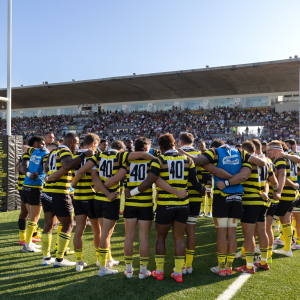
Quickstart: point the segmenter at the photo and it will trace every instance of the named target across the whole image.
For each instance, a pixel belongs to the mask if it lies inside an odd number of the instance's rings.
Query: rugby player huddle
[[[112,275],[119,272],[112,267],[120,263],[111,257],[110,240],[119,217],[120,205],[120,181],[125,181],[125,203],[124,216],[125,230],[124,257],[126,268],[124,275],[128,278],[133,278],[133,246],[137,224],[139,229],[140,280],[152,276],[159,280],[164,280],[164,267],[166,250],[165,241],[171,226],[174,242],[175,269],[171,276],[177,282],[182,282],[182,275],[192,274],[196,242],[196,223],[198,215],[203,215],[204,208],[201,204],[207,195],[217,233],[217,254],[218,266],[210,268],[212,272],[222,276],[232,275],[232,266],[235,257],[246,259],[246,266],[234,268],[235,271],[254,274],[256,267],[267,271],[272,260],[274,237],[274,227],[279,217],[282,227],[281,239],[275,240],[276,244],[284,244],[283,248],[273,252],[292,257],[291,249],[300,249],[300,237],[291,245],[293,235],[292,224],[292,213],[300,233],[300,208],[297,204],[299,186],[297,182],[299,157],[295,149],[296,143],[293,139],[285,142],[275,141],[263,146],[259,140],[245,141],[239,149],[231,148],[219,139],[212,142],[211,149],[205,150],[205,143],[200,144],[200,152],[193,147],[194,137],[189,133],[181,133],[178,148],[172,134],[162,135],[158,141],[160,152],[152,148],[150,140],[142,136],[135,140],[135,152],[127,151],[123,142],[116,139],[111,145],[111,149],[107,150],[108,142],[91,133],[86,135],[79,150],[79,137],[71,132],[66,135],[61,145],[55,144],[53,133],[48,132],[44,138],[37,136],[31,138],[28,146],[23,146],[24,153],[20,162],[18,187],[23,202],[19,219],[20,244],[23,252],[43,252],[42,265],[58,267],[76,266],[76,271],[82,271],[84,267],[82,238],[88,218],[93,229],[96,264],[99,268],[98,276]],[[156,270],[150,272],[147,268],[149,256],[149,237],[154,214],[153,210],[155,194],[155,185],[158,193],[155,215],[156,232],[155,253]],[[75,214],[76,226],[73,244],[77,262],[71,262],[63,257],[69,250],[68,246],[73,228],[73,210]],[[50,251],[53,228],[58,218],[59,224],[57,234],[56,258],[52,258]],[[244,245],[241,252],[237,253],[236,230],[240,219],[244,236]],[[45,224],[42,232],[38,230],[37,224],[43,207]],[[255,240],[257,234],[259,245],[256,250]],[[212,199],[212,186],[211,173],[213,177],[213,202]],[[41,241],[42,246],[36,245],[36,241]],[[260,256],[254,257],[255,252],[260,252]]]

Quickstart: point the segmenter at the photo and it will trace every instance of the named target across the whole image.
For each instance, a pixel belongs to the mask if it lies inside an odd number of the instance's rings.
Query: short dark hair
[[[106,139],[101,139],[100,142],[100,144],[106,142],[108,142],[108,140]]]
[[[214,148],[218,148],[226,143],[220,139],[216,139],[212,142],[211,147],[211,148],[214,147]]]
[[[65,139],[61,138],[57,141],[59,141],[59,143],[63,142],[64,140]]]
[[[169,150],[172,149],[175,143],[175,140],[172,134],[165,134],[161,136],[160,136],[158,140],[158,142],[159,146],[165,150]]]
[[[119,140],[116,140],[112,142],[111,147],[112,149],[119,150],[125,150],[126,148],[123,142]]]
[[[50,131],[48,131],[43,135],[46,136],[49,134],[53,134],[54,136],[54,133]]]
[[[241,143],[237,143],[235,146],[235,148],[240,147],[243,145]]]
[[[288,139],[284,141],[286,142],[284,143],[288,143],[293,146],[294,145],[296,145],[296,141],[293,139]]]
[[[69,133],[65,135],[64,139],[64,143],[66,141],[76,140],[74,139],[78,138],[78,135],[74,133],[70,132]]]
[[[151,141],[147,138],[145,137],[142,137],[138,138],[135,142],[135,151],[146,151],[146,147],[151,145]]]
[[[247,152],[251,153],[251,154],[255,152],[255,146],[253,142],[252,141],[246,140],[242,145],[242,149],[247,151]]]
[[[194,138],[192,134],[187,132],[182,133],[179,137],[179,141],[180,140],[185,144],[193,144],[194,142]]]
[[[261,142],[257,139],[252,139],[252,141],[255,146],[256,150],[259,150],[261,153],[262,149],[262,145]]]
[[[266,143],[268,142],[261,142],[261,144],[262,146],[266,146],[266,148],[268,144]]]
[[[83,142],[83,145],[87,146],[92,144],[94,142],[95,144],[99,144],[100,140],[99,136],[93,133],[88,133],[90,134],[85,135]]]
[[[40,142],[45,141],[43,137],[39,136],[33,136],[28,142],[29,147],[31,145],[32,147],[35,142]]]
[[[59,145],[60,144],[56,141],[53,142],[48,145],[50,146],[54,146],[58,147]]]

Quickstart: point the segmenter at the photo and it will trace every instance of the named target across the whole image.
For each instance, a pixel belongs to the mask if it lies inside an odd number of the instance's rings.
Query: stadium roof
[[[39,107],[49,107],[73,105],[144,101],[158,100],[218,96],[249,94],[272,93],[281,93],[299,90],[299,70],[300,58],[293,58],[293,59],[219,67],[149,74],[106,78],[92,80],[76,81],[61,83],[52,83],[34,86],[16,87],[12,89],[12,108],[15,109]],[[6,97],[6,88],[0,91],[0,96]]]

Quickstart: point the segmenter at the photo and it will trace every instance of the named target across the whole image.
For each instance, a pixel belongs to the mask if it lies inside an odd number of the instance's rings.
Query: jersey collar
[[[69,150],[71,153],[71,150],[65,145],[59,145],[58,148],[65,148]]]
[[[173,149],[169,150],[168,150],[163,154],[172,153],[178,153],[178,151]]]
[[[192,146],[182,146],[181,149],[183,150],[187,149],[185,150],[194,149],[194,147]]]

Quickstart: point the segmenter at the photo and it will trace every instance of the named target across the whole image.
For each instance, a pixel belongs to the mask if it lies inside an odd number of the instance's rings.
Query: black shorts
[[[26,199],[23,199],[23,194],[22,189],[17,191],[19,191],[20,198],[23,203],[27,203],[23,201]]]
[[[298,197],[296,201],[296,203],[293,209],[293,212],[300,212],[300,197]]]
[[[94,202],[95,214],[97,218],[103,218],[111,220],[119,220],[120,203],[120,199],[116,200],[111,202],[98,200],[94,200]]]
[[[255,224],[257,223],[255,222],[265,222],[266,220],[266,215],[268,207],[267,207],[263,205],[243,205],[243,216],[241,220],[242,223]]]
[[[212,213],[214,218],[230,218],[241,219],[243,215],[242,196],[242,194],[232,194],[228,196],[225,197],[220,194],[214,194],[213,199],[212,209]]]
[[[293,209],[297,202],[297,200],[291,201],[280,200],[277,206],[275,213],[276,216],[283,216],[288,212],[292,212]]]
[[[97,218],[95,212],[94,205],[94,201],[93,199],[91,200],[72,200],[73,205],[75,214],[75,216],[84,215],[88,216],[89,219],[93,219]]]
[[[124,211],[123,213],[123,217],[127,219],[136,218],[139,220],[152,221],[153,219],[153,206],[146,207],[142,207],[130,206],[125,205]]]
[[[189,204],[185,205],[157,205],[156,214],[156,223],[158,224],[165,225],[173,223],[173,221],[175,221],[186,224],[190,211]]]
[[[203,202],[191,202],[189,203],[190,209],[189,216],[198,216],[200,212],[201,204]]]
[[[212,174],[202,174],[202,178],[201,183],[206,186],[211,187],[212,185]]]
[[[267,213],[266,216],[269,216],[274,217],[275,213],[278,203],[271,203],[270,207],[267,209]]]
[[[71,198],[69,194],[55,193],[47,192],[42,192],[41,196],[44,213],[51,212],[58,217],[68,217],[72,216],[73,212],[73,207]]]
[[[35,188],[24,186],[23,185],[22,192],[22,198],[24,199],[23,201],[24,203],[28,203],[30,205],[42,205],[41,198],[42,188]]]

